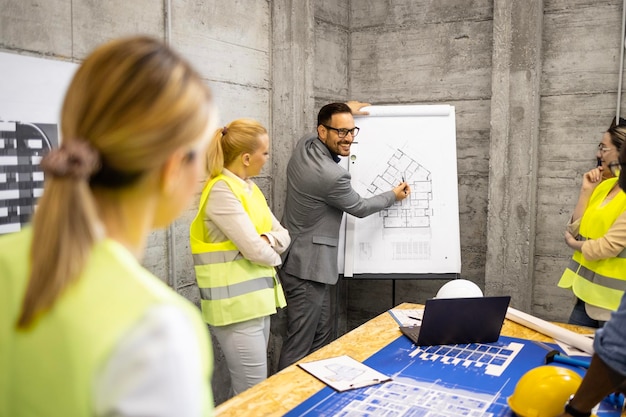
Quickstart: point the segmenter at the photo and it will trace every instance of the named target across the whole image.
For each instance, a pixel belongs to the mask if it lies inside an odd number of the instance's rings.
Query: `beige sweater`
[[[617,256],[626,246],[626,212],[620,215],[615,221],[611,227],[602,238],[588,240],[583,243],[581,252],[586,259],[592,261],[610,258]],[[580,219],[568,224],[567,229],[574,237],[579,235]]]

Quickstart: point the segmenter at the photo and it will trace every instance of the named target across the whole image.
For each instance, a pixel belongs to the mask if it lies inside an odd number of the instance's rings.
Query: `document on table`
[[[365,365],[346,355],[311,362],[301,363],[297,365],[304,370],[339,392],[373,385],[392,380],[391,377],[383,374]]]
[[[420,325],[424,310],[423,308],[421,309],[392,309],[388,310],[389,313],[400,326],[404,326],[406,327]]]

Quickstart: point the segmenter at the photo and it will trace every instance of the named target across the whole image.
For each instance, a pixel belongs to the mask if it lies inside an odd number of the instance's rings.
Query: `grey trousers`
[[[267,378],[267,351],[270,329],[270,315],[225,326],[210,326],[211,331],[218,341],[225,357],[231,378],[231,394],[236,395],[261,382]]]
[[[298,278],[279,269],[280,277],[287,301],[286,309],[288,326],[287,334],[282,347],[278,367],[279,371],[329,343],[332,339],[334,323],[331,319],[330,285]]]

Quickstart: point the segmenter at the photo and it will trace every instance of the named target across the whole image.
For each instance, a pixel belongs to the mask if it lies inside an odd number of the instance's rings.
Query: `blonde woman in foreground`
[[[31,226],[0,238],[0,416],[211,416],[213,403],[210,385],[212,354],[205,327],[196,308],[140,265],[149,231],[170,224],[189,203],[204,172],[204,157],[211,129],[211,95],[198,74],[179,55],[159,41],[146,37],[133,37],[105,43],[90,54],[77,71],[66,94],[61,117],[62,145],[45,156],[41,163],[47,181]]]

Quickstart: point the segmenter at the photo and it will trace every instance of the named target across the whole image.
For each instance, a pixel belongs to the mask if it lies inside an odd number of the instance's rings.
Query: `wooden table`
[[[281,416],[289,411],[326,386],[321,382],[294,364],[288,367],[252,388],[232,398],[218,406],[215,411],[215,416]],[[303,359],[305,362],[343,355],[348,355],[357,360],[362,362],[393,341],[401,335],[397,323],[387,311],[383,313]],[[529,328],[520,325],[507,319],[504,323],[501,334],[507,336],[553,343],[553,339]],[[563,324],[563,327],[582,333],[590,333],[590,329]],[[404,303],[395,308],[412,309],[424,307],[416,304]]]

